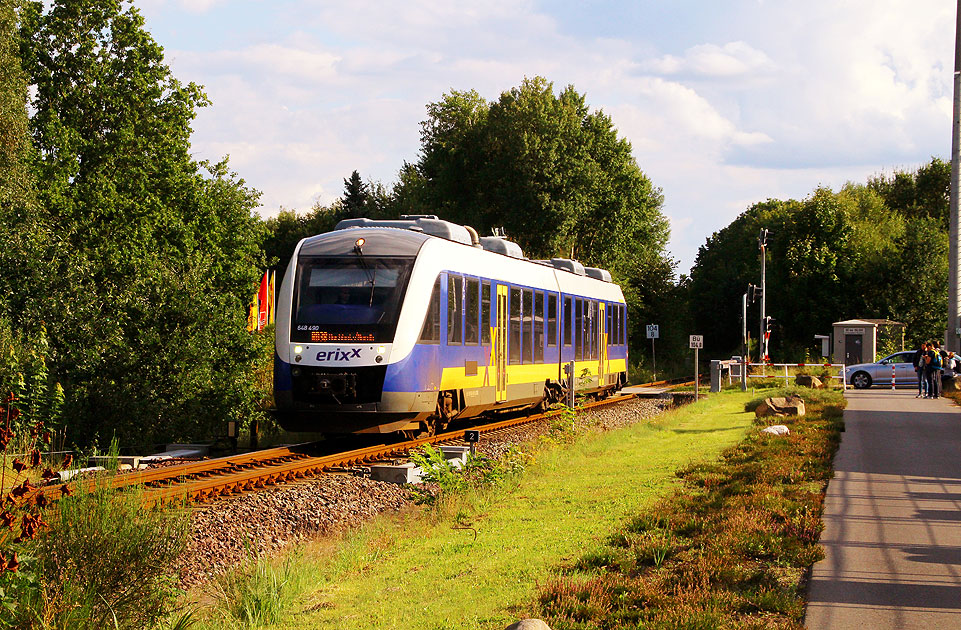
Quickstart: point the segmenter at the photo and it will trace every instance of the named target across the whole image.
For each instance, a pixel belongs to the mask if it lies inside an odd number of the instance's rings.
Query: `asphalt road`
[[[824,515],[825,527],[821,539],[827,557],[813,566],[805,625],[809,630],[891,630],[961,628],[961,409],[947,399],[929,400],[915,398],[916,389],[889,390],[875,389],[846,392],[849,404],[844,414],[846,430],[835,460],[835,475],[828,487]]]

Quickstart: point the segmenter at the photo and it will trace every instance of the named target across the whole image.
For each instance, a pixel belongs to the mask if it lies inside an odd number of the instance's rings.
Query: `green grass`
[[[290,570],[312,580],[312,588],[299,587],[299,605],[292,608],[279,626],[286,628],[379,628],[458,629],[501,628],[534,611],[538,586],[551,577],[553,568],[574,562],[585,550],[598,546],[631,517],[678,484],[675,471],[699,461],[714,459],[726,448],[742,440],[754,417],[742,410],[748,397],[740,393],[725,393],[624,429],[581,437],[572,444],[562,445],[535,453],[536,459],[509,492],[469,493],[432,510],[408,514],[398,522],[381,521],[348,536],[332,548],[307,548]]]
[[[840,392],[795,389],[770,392],[780,396],[794,392],[806,398],[809,415],[787,420],[793,433],[785,439],[754,432],[744,441],[726,451],[720,461],[691,465],[679,473],[685,485],[636,516],[603,544],[592,548],[541,588],[539,616],[547,618],[553,630],[644,627],[652,630],[686,628],[779,628],[799,630],[804,610],[803,573],[824,554],[817,543],[822,526],[821,514],[824,489],[831,474],[831,460],[838,444],[844,400]],[[744,404],[749,409],[759,401]]]

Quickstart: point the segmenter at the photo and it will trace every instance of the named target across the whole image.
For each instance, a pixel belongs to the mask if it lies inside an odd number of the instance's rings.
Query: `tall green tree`
[[[43,271],[43,255],[50,242],[51,232],[37,206],[35,181],[31,168],[33,153],[26,106],[27,92],[27,77],[22,68],[20,57],[18,26],[21,3],[17,0],[0,0],[0,314],[20,311],[24,307],[22,296],[25,291],[36,290],[37,278]]]
[[[939,159],[917,170],[871,179],[867,185],[849,183],[837,192],[819,187],[806,200],[770,201],[753,206],[714,236],[701,248],[692,274],[690,305],[697,329],[705,334],[705,345],[716,354],[734,351],[740,344],[740,300],[748,283],[760,283],[760,262],[756,237],[761,226],[775,232],[767,253],[767,313],[775,318],[776,325],[772,343],[773,356],[785,359],[801,359],[814,348],[813,335],[830,333],[832,322],[853,318],[889,319],[905,323],[907,343],[942,336],[946,318],[947,286],[946,169]],[[758,306],[750,308],[748,328],[753,339],[757,337]]]
[[[633,321],[660,319],[654,313],[655,296],[668,295],[673,284],[675,264],[664,254],[670,228],[661,210],[663,196],[633,160],[631,144],[618,136],[610,116],[590,109],[584,96],[570,86],[555,94],[553,85],[539,76],[501,94],[496,101],[490,104],[475,91],[453,91],[427,107],[428,115],[421,128],[421,153],[416,163],[403,165],[394,192],[393,207],[408,212],[437,214],[443,218],[474,226],[482,235],[502,226],[531,258],[574,257],[591,266],[607,267],[628,293]],[[637,350],[646,352],[646,346],[638,343]]]
[[[555,95],[552,84],[538,76],[502,93],[498,101],[488,104],[476,91],[453,91],[428,106],[428,118],[422,124],[420,159],[413,165],[404,165],[396,192],[397,203],[409,210],[418,207],[457,222],[473,224],[483,234],[495,227],[504,227],[531,257],[575,256],[590,264],[609,266],[616,273],[618,267],[629,268],[639,255],[662,255],[669,233],[668,222],[661,212],[662,196],[633,160],[630,143],[618,136],[610,118],[601,111],[590,111],[585,98],[570,85]]]
[[[344,191],[342,209],[345,218],[359,218],[368,216],[371,204],[369,187],[362,179],[358,171],[354,170],[349,178],[344,180]]]
[[[174,78],[136,8],[118,0],[59,0],[46,8],[41,1],[26,4],[21,25],[21,58],[36,92],[31,123],[41,207],[57,235],[57,244],[50,252],[43,290],[32,296],[23,318],[47,322],[55,370],[69,393],[66,418],[78,443],[117,434],[129,443],[194,438],[216,431],[222,422],[252,412],[247,371],[254,346],[245,331],[246,306],[261,270],[263,227],[251,214],[259,196],[223,164],[198,163],[191,158],[189,141],[195,110],[208,102],[200,87]]]

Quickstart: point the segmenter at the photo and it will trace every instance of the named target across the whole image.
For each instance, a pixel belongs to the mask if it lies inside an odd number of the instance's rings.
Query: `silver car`
[[[913,364],[913,360],[916,350],[895,353],[874,363],[863,363],[845,367],[845,382],[857,389],[869,388],[873,385],[886,385],[890,387],[893,369],[896,386],[918,385],[918,377]],[[945,377],[952,374],[950,369],[945,368]]]

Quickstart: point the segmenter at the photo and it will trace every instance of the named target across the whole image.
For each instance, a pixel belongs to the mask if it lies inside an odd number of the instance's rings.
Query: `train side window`
[[[522,292],[522,310],[523,314],[522,345],[522,363],[533,363],[533,346],[532,341],[533,319],[532,294],[532,289],[524,289]]]
[[[575,356],[576,360],[583,360],[584,356],[583,351],[584,310],[584,299],[576,298],[576,311],[574,328],[575,342]]]
[[[511,288],[510,293],[510,302],[509,306],[510,312],[509,339],[509,364],[520,364],[521,352],[521,293],[520,289]]]
[[[628,331],[628,321],[626,305],[621,305],[621,342],[623,345],[627,345]]]
[[[589,305],[590,319],[589,317],[590,327],[588,332],[590,343],[590,359],[597,359],[597,341],[600,322],[599,321],[599,312],[596,301],[590,301]]]
[[[533,339],[534,363],[542,363],[544,358],[544,330],[546,322],[544,315],[544,293],[540,291],[534,291],[534,309],[533,326],[534,332]]]
[[[594,335],[592,334],[594,329],[594,302],[586,299],[585,304],[584,331],[584,340],[585,348],[584,353],[586,359],[594,359]]]
[[[440,299],[441,279],[439,276],[435,283],[429,300],[427,312],[419,341],[422,343],[440,343]]]
[[[607,343],[609,346],[618,344],[618,340],[616,333],[618,309],[617,304],[608,304],[607,307],[608,318],[607,339]]]
[[[613,309],[614,317],[614,329],[611,335],[611,343],[616,346],[621,345],[621,304],[615,304]]]
[[[572,298],[565,296],[563,300],[562,318],[563,322],[563,346],[572,346],[572,321],[574,317]]]
[[[613,334],[613,314],[616,308],[611,304],[606,304],[605,312],[606,314],[606,326],[605,330],[606,336],[606,344],[609,345],[615,343],[615,338]]]
[[[553,293],[548,293],[547,298],[547,346],[552,347],[557,345],[557,295]]]
[[[479,302],[478,298],[479,282],[477,279],[469,278],[466,280],[465,293],[465,343],[468,345],[477,345],[479,337]]]
[[[484,281],[481,285],[481,340],[484,345],[490,344],[491,338],[491,282]]]
[[[463,277],[450,274],[448,280],[448,344],[458,345],[462,343],[463,295]]]
[[[619,344],[622,345],[625,343],[625,337],[624,333],[625,329],[625,317],[626,311],[624,305],[618,305],[618,330],[617,339]]]

